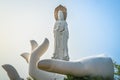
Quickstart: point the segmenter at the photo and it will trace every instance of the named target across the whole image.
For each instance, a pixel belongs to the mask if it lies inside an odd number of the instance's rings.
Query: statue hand
[[[78,77],[87,75],[90,76],[88,75],[93,76],[98,76],[106,78],[106,77],[110,77],[111,79],[112,80],[112,79],[114,75],[114,68],[113,63],[111,59],[112,58],[106,57],[88,57],[90,58],[86,58],[79,60],[81,61],[75,61],[77,62],[73,61],[75,62],[69,61],[57,60],[51,59],[47,59],[39,61],[37,67],[38,65],[38,68],[46,71],[58,73],[62,74],[66,74],[64,75],[68,74],[76,76],[80,76]]]

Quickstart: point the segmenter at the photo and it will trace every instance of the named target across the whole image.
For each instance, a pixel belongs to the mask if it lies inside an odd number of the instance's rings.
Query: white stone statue
[[[6,73],[7,71],[8,76],[10,79],[11,80],[24,80],[24,79],[20,77],[17,71],[12,65],[8,64],[5,64],[1,66],[5,69]]]
[[[29,66],[29,75],[35,80],[64,80],[64,76],[60,74],[67,74],[68,74],[80,77],[87,76],[96,77],[94,76],[99,76],[105,78],[109,78],[109,80],[113,80],[114,74],[114,68],[112,60],[110,57],[100,56],[89,57],[81,59],[78,61],[69,61],[68,49],[67,45],[69,36],[69,34],[67,26],[68,26],[66,20],[66,8],[60,5],[60,6],[57,7],[55,11],[55,16],[56,22],[54,26],[54,30],[55,46],[53,59],[47,59],[41,60],[39,61],[40,58],[46,51],[48,49],[49,43],[48,39],[45,39],[43,43],[39,46],[38,45],[36,41],[32,40],[31,41],[30,40],[32,49],[31,53],[24,53],[20,55],[28,62]],[[3,65],[2,67],[7,71],[8,75],[9,76],[11,80],[22,80],[15,69],[12,66],[8,65]],[[58,72],[59,74],[57,74]]]
[[[67,46],[68,42],[69,34],[68,30],[68,26],[67,22],[66,22],[64,17],[65,17],[63,12],[64,7],[60,5],[60,6],[57,7],[57,13],[56,11],[57,15],[54,17],[58,16],[57,17],[54,27],[54,48],[55,46],[54,50],[54,54],[53,59],[58,59],[67,60],[68,61],[69,60],[68,49],[68,44]],[[62,7],[63,9],[59,9]]]
[[[56,73],[47,72],[39,69],[36,67],[36,64],[40,58],[45,52],[48,48],[49,44],[49,43],[48,39],[45,39],[43,43],[39,46],[38,45],[36,41],[32,40],[31,41],[32,50],[30,54],[28,53],[24,53],[20,55],[24,58],[26,58],[24,59],[28,62],[29,66],[29,74],[33,79],[38,80],[63,80],[64,78],[64,76],[59,74],[58,73],[56,77]]]
[[[59,73],[62,74],[68,74],[80,77],[87,76],[95,77],[97,76],[102,77],[106,79],[107,78],[109,80],[113,80],[114,74],[114,68],[113,64],[112,59],[108,57],[96,56],[94,57],[90,57],[84,58],[78,61],[66,61],[62,60],[48,59],[43,60],[39,61],[38,66],[38,68],[46,71]]]

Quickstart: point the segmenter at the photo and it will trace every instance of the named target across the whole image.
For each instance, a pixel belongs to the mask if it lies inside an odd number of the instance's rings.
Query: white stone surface
[[[54,54],[53,59],[58,59],[67,60],[68,61],[69,60],[68,49],[68,44],[67,46],[68,42],[69,33],[68,30],[68,25],[66,21],[64,20],[64,16],[62,11],[60,9],[58,12],[58,19],[55,23],[54,28],[54,46],[55,46],[54,50]]]
[[[38,64],[38,68],[46,71],[59,73],[62,74],[69,74],[77,76],[100,76],[105,78],[108,77],[111,79],[109,80],[113,80],[114,72],[114,68],[113,63],[111,59],[112,58],[107,57],[97,56],[93,57],[90,57],[84,58],[78,61],[71,61],[55,60],[49,59],[41,60]]]
[[[47,40],[46,38],[43,43],[39,46],[37,48],[37,42],[33,41],[34,40],[31,41],[32,51],[30,54],[26,53],[21,54],[22,57],[26,59],[25,60],[29,63],[29,74],[33,79],[38,80],[63,80],[64,78],[64,76],[60,75],[57,74],[57,77],[56,74],[56,73],[47,72],[39,69],[36,67],[36,64],[40,58],[45,52],[48,48],[49,44],[48,38]]]
[[[8,64],[5,64],[1,66],[5,69],[6,73],[7,71],[8,76],[10,79],[11,80],[24,80],[24,79],[20,77],[17,71],[13,66]]]

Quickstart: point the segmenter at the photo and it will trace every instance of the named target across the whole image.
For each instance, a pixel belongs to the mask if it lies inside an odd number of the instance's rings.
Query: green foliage
[[[31,78],[32,77],[27,77],[27,80],[36,80]]]
[[[67,78],[63,79],[66,80],[110,80],[107,78],[105,79],[101,77],[90,77],[90,76],[78,77],[70,75],[67,75]]]
[[[115,78],[116,80],[120,80],[120,65],[115,62],[114,65],[115,70],[114,75],[115,73]]]

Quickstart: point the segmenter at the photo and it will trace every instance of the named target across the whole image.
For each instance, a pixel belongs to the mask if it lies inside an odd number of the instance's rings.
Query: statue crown
[[[55,8],[54,12],[54,16],[57,21],[58,19],[58,11],[61,10],[62,11],[64,16],[64,20],[66,20],[67,15],[67,11],[66,7],[65,7],[61,5],[59,5],[59,6]]]

